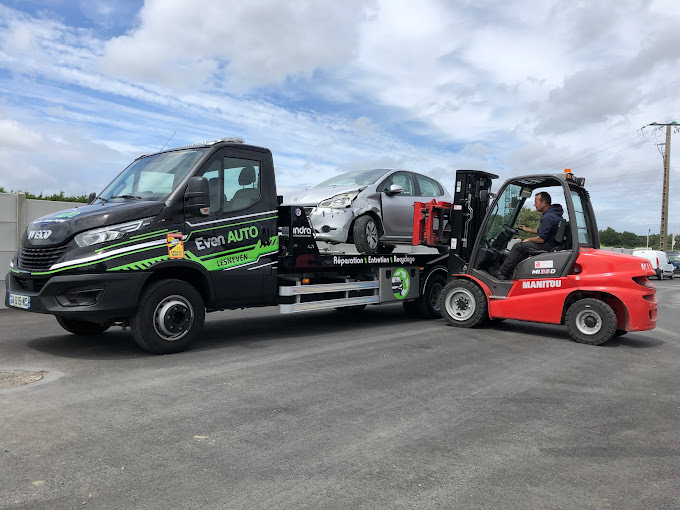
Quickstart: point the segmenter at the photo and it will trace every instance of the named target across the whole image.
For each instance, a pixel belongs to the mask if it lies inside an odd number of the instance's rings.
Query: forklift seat
[[[548,252],[564,250],[570,248],[570,234],[569,223],[563,217],[558,224],[558,229],[555,238],[556,243]]]

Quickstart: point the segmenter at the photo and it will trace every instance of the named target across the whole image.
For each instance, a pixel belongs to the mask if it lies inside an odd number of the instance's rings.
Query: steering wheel
[[[511,236],[518,235],[520,231],[517,229],[507,224],[503,224],[502,226],[507,233],[513,235]]]

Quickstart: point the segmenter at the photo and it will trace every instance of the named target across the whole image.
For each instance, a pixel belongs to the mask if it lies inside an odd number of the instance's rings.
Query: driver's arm
[[[518,229],[524,232],[529,233],[537,234],[538,233],[538,229],[536,228],[531,228],[526,226],[522,224],[520,224],[519,226],[518,224]]]
[[[518,229],[528,233],[538,234],[538,229],[528,227],[524,225],[518,225]],[[543,239],[537,235],[536,236],[528,238],[522,240],[522,242],[534,242],[538,244],[544,243],[544,239]]]

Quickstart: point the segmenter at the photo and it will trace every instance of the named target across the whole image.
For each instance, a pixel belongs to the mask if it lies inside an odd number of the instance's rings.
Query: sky
[[[367,168],[403,168],[431,175],[453,192],[456,168],[477,169],[499,174],[495,190],[507,178],[525,174],[562,172],[565,166],[587,181],[600,229],[660,233],[665,129],[649,124],[680,121],[680,3],[675,0],[497,0],[341,0],[200,0],[0,0],[0,186],[12,190],[79,195],[101,190],[139,154],[232,135],[273,151],[279,194],[308,187],[344,171]],[[669,196],[669,234],[680,231],[680,137],[673,128]]]

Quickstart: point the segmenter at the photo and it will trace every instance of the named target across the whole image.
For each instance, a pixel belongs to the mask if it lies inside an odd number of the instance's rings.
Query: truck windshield
[[[151,200],[158,201],[163,200],[181,183],[204,153],[206,149],[200,148],[162,153],[140,158],[134,162],[115,178],[98,197],[106,201],[117,200]]]
[[[375,170],[354,171],[341,174],[314,186],[315,187],[353,186],[354,185],[364,186],[374,183],[387,172],[385,169],[373,169]]]

